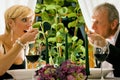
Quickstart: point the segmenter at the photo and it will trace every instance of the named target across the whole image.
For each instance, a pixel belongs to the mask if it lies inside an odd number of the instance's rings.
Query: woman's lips
[[[32,29],[32,27],[29,28],[29,29],[22,31],[25,33]]]

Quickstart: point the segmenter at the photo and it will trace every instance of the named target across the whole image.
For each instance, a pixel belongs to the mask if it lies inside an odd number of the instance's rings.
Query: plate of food
[[[97,79],[101,78],[101,68],[90,68],[90,75],[87,77],[90,79]],[[109,72],[113,71],[113,69],[105,68],[102,69],[103,73],[103,77],[107,77],[106,76]]]
[[[15,80],[32,80],[33,77],[34,79],[35,71],[38,69],[18,69],[14,70],[8,70],[7,73],[11,75]]]

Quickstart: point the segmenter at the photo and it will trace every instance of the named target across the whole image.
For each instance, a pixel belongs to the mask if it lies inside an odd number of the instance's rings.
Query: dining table
[[[120,80],[120,78],[106,78],[103,80]],[[89,78],[86,80],[102,80],[100,79],[89,79]],[[17,80],[15,79],[4,79],[7,80]],[[31,80],[37,80],[35,79],[28,79]],[[24,80],[29,80],[27,79],[21,79]]]
[[[90,80],[102,80],[100,79],[87,79]],[[117,80],[115,79],[103,79],[106,80]],[[119,78],[119,80],[120,80],[120,79]]]
[[[38,80],[34,78],[34,79],[33,78],[34,73],[35,75],[35,71],[38,69],[19,69],[17,70],[8,70],[7,72],[13,76],[15,77],[13,78],[17,77],[15,78],[20,78],[18,79],[6,79],[4,80]],[[100,77],[100,70],[102,69],[93,68],[95,69],[90,69],[91,73],[91,75],[89,75],[87,80],[101,80]],[[109,77],[105,76],[104,78],[106,78],[103,80],[120,80],[120,77]],[[103,69],[104,73],[107,71],[109,71],[104,69],[104,71]]]
[[[120,78],[118,77],[107,77],[109,78],[104,78],[104,80],[120,80]],[[89,78],[86,80],[100,80],[102,79],[97,79],[93,78],[95,79],[89,79]]]

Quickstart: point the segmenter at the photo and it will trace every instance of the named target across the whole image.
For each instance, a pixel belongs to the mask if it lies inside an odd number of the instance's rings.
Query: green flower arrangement
[[[50,0],[52,1],[47,0],[43,0],[43,2],[41,3],[37,3],[35,12],[36,12],[37,15],[39,15],[40,20],[33,24],[33,28],[39,28],[39,35],[37,40],[36,41],[37,45],[35,46],[39,47],[38,43],[39,44],[44,44],[46,47],[46,37],[48,40],[48,54],[47,58],[49,59],[47,63],[49,63],[51,65],[58,65],[62,63],[62,62],[66,60],[66,41],[65,43],[66,38],[65,38],[67,33],[67,43],[68,55],[68,59],[74,62],[81,62],[81,64],[85,64],[85,49],[83,45],[83,40],[79,38],[78,37],[78,31],[81,26],[84,26],[84,20],[78,3],[77,0]],[[46,60],[46,52],[44,58],[41,54],[41,58],[38,60],[41,61]],[[69,30],[71,30],[72,27],[72,32]],[[72,36],[71,34],[72,33]],[[42,59],[43,58],[45,59]]]

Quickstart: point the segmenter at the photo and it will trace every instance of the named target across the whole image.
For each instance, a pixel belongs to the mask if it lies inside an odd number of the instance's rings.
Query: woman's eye
[[[23,22],[27,22],[27,18],[23,18],[22,20]]]

